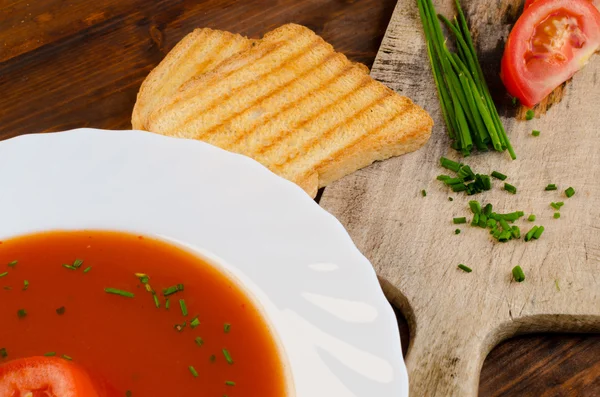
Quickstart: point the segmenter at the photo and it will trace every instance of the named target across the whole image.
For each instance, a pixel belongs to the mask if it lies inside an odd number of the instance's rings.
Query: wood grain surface
[[[411,98],[431,112],[437,124],[431,140],[423,150],[371,166],[331,185],[325,191],[320,203],[340,219],[359,247],[373,263],[389,299],[401,308],[407,316],[412,336],[407,357],[411,394],[418,396],[476,396],[480,380],[480,373],[485,357],[497,343],[514,335],[542,331],[600,332],[600,216],[600,184],[596,180],[600,167],[600,140],[598,135],[600,96],[600,59],[596,59],[537,112],[541,117],[528,122],[515,117],[524,112],[512,104],[499,82],[498,73],[503,44],[523,4],[517,0],[483,0],[463,2],[477,41],[480,56],[499,105],[503,121],[520,158],[512,162],[507,154],[489,153],[463,159],[452,149],[441,118],[438,97],[430,70],[420,19],[413,0],[400,0],[373,67],[371,75]],[[546,231],[541,239],[526,244],[522,239],[503,244],[492,239],[486,229],[464,226],[460,235],[454,233],[453,217],[470,216],[468,201],[474,199],[493,203],[497,212],[504,213],[520,210],[537,215],[536,225],[545,225]],[[501,188],[502,184],[495,180],[495,189],[475,197],[453,193],[435,178],[438,174],[449,173],[438,165],[441,155],[467,162],[475,171],[488,174],[497,169],[509,175],[508,182],[518,187],[519,193],[513,196]],[[483,389],[501,395],[512,387],[516,395],[557,395],[561,388],[523,389],[522,384],[514,383],[495,390]],[[596,367],[577,393],[598,394]],[[454,16],[454,2],[450,0],[434,0],[440,13]],[[524,283],[512,280],[511,268],[521,265],[528,276]],[[552,201],[565,201],[561,219],[553,219]],[[563,190],[574,185],[579,194],[567,200]],[[548,183],[557,183],[561,188],[556,192],[543,191]],[[460,262],[472,267],[474,273],[466,273],[456,268]],[[525,220],[517,223],[525,231],[534,225]],[[532,129],[544,131],[539,138],[532,137]],[[421,196],[422,188],[428,191],[426,198]]]
[[[0,0],[0,135],[3,139],[22,134],[85,127],[116,129],[130,129],[130,118],[137,91],[143,79],[177,41],[195,27],[204,26],[222,29],[257,37],[273,27],[289,22],[301,23],[310,27],[355,61],[372,64],[396,4],[396,0],[198,0],[194,1],[174,0]],[[483,366],[480,388],[480,396],[600,396],[600,338],[596,336],[541,335],[509,340],[493,350]],[[358,208],[368,205],[369,193],[361,200],[355,192],[344,198]],[[408,341],[408,325],[400,319],[403,342]],[[362,178],[378,171],[377,165],[355,177]],[[416,70],[427,78],[428,70]],[[371,251],[363,250],[373,261]]]

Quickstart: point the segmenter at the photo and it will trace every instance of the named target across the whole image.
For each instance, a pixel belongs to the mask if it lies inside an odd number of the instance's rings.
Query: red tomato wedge
[[[525,9],[526,9],[532,4],[535,2],[539,1],[541,0],[526,0],[526,2],[524,8]],[[600,9],[600,0],[587,0],[596,6],[596,8]]]
[[[97,387],[93,381],[85,371],[75,364],[62,358],[52,357],[31,357],[12,361],[0,366],[0,397],[105,397],[107,394],[99,394]]]
[[[501,77],[509,93],[520,100],[523,105],[533,107],[549,94],[558,86],[570,78],[585,65],[592,55],[600,49],[600,12],[587,0],[538,0],[526,9],[513,28],[507,41],[501,67]]]

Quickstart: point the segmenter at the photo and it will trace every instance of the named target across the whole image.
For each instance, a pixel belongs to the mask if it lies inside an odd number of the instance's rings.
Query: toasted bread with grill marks
[[[398,94],[366,75],[364,69],[351,62],[308,28],[290,23],[268,33],[253,46],[227,59],[213,70],[198,76],[183,84],[173,96],[166,98],[149,114],[147,127],[150,131],[171,136],[202,140],[225,149],[252,157],[276,173],[296,183],[314,198],[318,188],[371,163],[418,149],[429,139],[433,123],[428,114],[409,99]]]
[[[145,79],[139,91],[132,116],[132,125],[134,129],[146,129],[147,117],[158,103],[162,100],[175,94],[182,84],[197,76],[212,70],[225,60],[251,46],[256,40],[250,40],[240,35],[227,32],[205,28],[195,30],[186,36],[176,45],[156,68]]]

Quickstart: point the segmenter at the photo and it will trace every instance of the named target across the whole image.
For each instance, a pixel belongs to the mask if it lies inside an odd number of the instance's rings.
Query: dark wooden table
[[[127,129],[131,127],[130,117],[137,91],[143,79],[179,39],[194,28],[207,26],[257,37],[274,27],[289,22],[304,24],[317,32],[352,59],[371,66],[395,5],[394,0],[64,0],[0,0],[0,139],[27,133],[55,131],[81,127]],[[600,396],[600,335],[534,335],[508,340],[492,351],[485,362],[481,375],[480,396]],[[409,337],[405,320],[398,315],[405,350]]]

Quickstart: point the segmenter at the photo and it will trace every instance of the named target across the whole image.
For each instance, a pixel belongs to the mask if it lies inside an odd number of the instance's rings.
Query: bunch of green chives
[[[460,6],[459,0],[455,0],[459,16],[452,22],[440,14],[437,18],[432,0],[417,0],[418,5],[427,43],[427,48],[444,118],[449,136],[453,140],[452,147],[460,152],[465,156],[469,156],[474,146],[481,151],[487,151],[490,145],[497,151],[507,150],[513,160],[517,158],[501,122],[483,75],[464,14]],[[445,24],[456,40],[457,53],[450,52],[446,44],[438,18]]]

